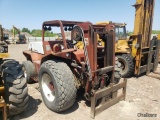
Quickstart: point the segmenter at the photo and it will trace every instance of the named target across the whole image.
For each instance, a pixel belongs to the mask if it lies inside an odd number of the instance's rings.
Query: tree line
[[[160,30],[152,30],[152,34],[160,34]],[[132,35],[133,33],[134,32],[127,31],[128,36]]]
[[[23,27],[25,28],[20,29],[22,30],[19,29],[19,31],[24,32],[26,32],[30,34],[34,37],[41,37],[42,35],[42,30],[41,29],[37,29],[29,30],[30,29]],[[57,36],[57,33],[53,33],[52,31],[45,31],[45,35],[43,36],[48,37],[52,37]],[[160,34],[160,30],[152,30],[152,34]],[[127,31],[127,33],[129,36],[133,34],[133,32]],[[18,34],[17,30],[16,32],[15,30],[15,34]],[[12,28],[10,31],[12,32]]]
[[[34,37],[41,37],[42,35],[42,30],[41,29],[37,29],[29,30],[30,29],[23,27],[25,28],[19,29],[17,29],[21,32],[26,32],[33,36]],[[44,36],[47,37],[52,37],[57,36],[57,33],[53,33],[52,31],[45,31],[45,32]],[[18,31],[15,30],[15,34],[18,34]],[[12,29],[8,30],[11,32],[14,30]]]

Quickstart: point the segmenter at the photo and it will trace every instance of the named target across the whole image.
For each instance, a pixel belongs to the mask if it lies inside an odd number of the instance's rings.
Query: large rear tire
[[[16,61],[8,61],[2,66],[3,72],[3,77],[5,89],[5,100],[6,102],[9,106],[9,116],[16,115],[22,112],[26,109],[28,105],[28,101],[29,97],[28,94],[28,90],[25,77],[24,78],[24,73],[22,69],[22,65],[21,65]]]
[[[65,110],[69,108],[74,104],[76,97],[76,92],[77,92],[74,80],[74,77],[72,72],[68,66],[63,62],[48,60],[41,65],[39,73],[39,84],[42,97],[44,102],[47,107],[53,111],[58,112],[64,111]]]
[[[121,64],[122,71],[121,72],[122,77],[125,78],[131,77],[134,73],[134,61],[133,57],[129,54],[123,54],[121,55],[117,55],[115,56],[119,59],[118,60]]]

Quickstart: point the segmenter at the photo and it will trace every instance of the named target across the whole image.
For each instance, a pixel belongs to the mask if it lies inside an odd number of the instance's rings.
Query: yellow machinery
[[[154,10],[155,0],[137,0],[135,5],[132,6],[134,6],[136,10],[134,27],[134,31],[132,36],[130,36],[128,43],[131,47],[131,53],[132,55],[135,59],[135,72],[134,70],[135,75],[138,75],[142,73],[146,73],[148,75],[152,70],[155,71],[158,65],[158,56],[159,48],[160,44],[158,39],[156,42],[156,44],[154,44],[154,41],[151,41],[151,37],[152,27],[153,18]]]
[[[0,26],[0,120],[7,120],[7,116],[10,116],[15,115],[22,112],[23,111],[27,108],[29,96],[28,95],[28,91],[26,83],[26,79],[25,79],[23,70],[22,69],[22,65],[20,65],[17,61],[9,59],[2,59],[9,57],[8,50],[8,46],[5,40],[6,39],[3,33],[3,29],[1,24]]]
[[[115,49],[116,53],[130,53],[131,51],[130,52],[130,47],[129,47],[127,42],[125,41],[129,40],[127,38],[126,28],[126,24],[124,23],[115,23],[115,41],[116,39]],[[95,24],[100,25],[106,25],[110,23],[111,22],[98,22]],[[99,40],[98,38],[98,45],[100,45],[104,46],[104,42],[102,42],[102,41],[99,37],[98,35]]]
[[[160,39],[160,35],[159,33],[157,38],[158,38],[159,41]]]
[[[0,80],[0,115],[1,117],[2,115],[4,120],[8,119],[7,118],[7,116],[5,110],[6,112],[7,107],[5,106],[7,106],[4,99],[4,84],[3,86],[4,82],[3,84],[2,80]],[[3,29],[1,24],[0,26],[0,43],[1,45],[0,46],[5,45],[3,41],[4,36],[3,35]],[[7,53],[0,53],[0,59],[4,58],[9,57],[9,54]],[[2,118],[0,117],[0,118],[1,120]]]
[[[148,75],[150,72],[151,71],[155,71],[157,67],[158,63],[159,42],[158,40],[154,41],[151,41],[151,34],[152,28],[153,16],[155,0],[137,0],[135,5],[133,5],[136,9],[135,16],[134,31],[133,35],[130,36],[128,40],[127,38],[122,39],[121,37],[125,36],[124,35],[125,25],[117,24],[115,22],[116,30],[116,37],[115,35],[117,42],[116,40],[116,45],[115,52],[116,50],[116,55],[119,59],[120,63],[121,61],[123,71],[122,72],[122,76],[125,77],[129,77],[133,72],[135,75],[139,75],[146,72]],[[109,24],[106,22],[100,22],[96,24]],[[123,31],[118,30],[117,28],[123,28]],[[125,71],[128,70],[126,75],[124,72]],[[128,61],[124,61],[125,58]],[[123,64],[123,63],[127,63],[128,64]],[[118,35],[118,39],[117,37]],[[156,41],[156,45],[155,43]]]
[[[12,29],[13,31],[13,35],[12,42],[18,44],[25,44],[26,43],[26,39],[25,34],[22,34],[18,28],[17,28],[13,25]],[[16,30],[18,33],[18,38],[15,37]]]
[[[134,59],[131,54],[131,50],[129,44],[128,46],[128,42],[126,30],[126,24],[124,23],[115,23],[115,41],[116,39],[115,46],[115,52],[116,56],[121,64],[121,66],[122,72],[121,70],[122,77],[131,77],[129,76],[133,75],[134,67]],[[100,46],[104,46],[104,43],[99,37],[98,35],[99,40],[98,38],[98,45]],[[100,25],[106,25],[110,23],[111,22],[98,22],[95,24]]]

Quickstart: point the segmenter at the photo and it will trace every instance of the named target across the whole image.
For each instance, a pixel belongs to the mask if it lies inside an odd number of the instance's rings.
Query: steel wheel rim
[[[47,100],[51,102],[55,100],[55,94],[53,82],[51,81],[51,77],[46,73],[44,73],[42,77],[42,90],[44,94],[47,99]],[[52,86],[53,88],[54,89],[51,88]]]
[[[24,77],[27,78],[27,74],[26,69],[23,65],[22,69],[24,72]]]
[[[120,68],[122,69],[122,72],[126,70],[126,64],[124,60],[119,60],[119,61],[121,64]]]

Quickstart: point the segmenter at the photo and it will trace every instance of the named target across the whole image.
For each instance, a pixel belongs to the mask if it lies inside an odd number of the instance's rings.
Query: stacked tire
[[[22,65],[21,65],[16,61],[11,60],[9,61],[5,61],[3,65],[2,66],[3,74],[2,79],[4,80],[5,94],[5,100],[6,102],[9,106],[9,116],[15,115],[20,113],[24,111],[27,107],[28,105],[28,101],[29,97],[28,94],[28,90],[25,77],[24,78],[24,73],[22,69]]]

